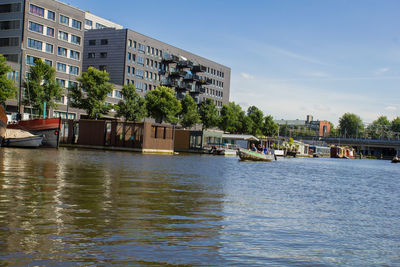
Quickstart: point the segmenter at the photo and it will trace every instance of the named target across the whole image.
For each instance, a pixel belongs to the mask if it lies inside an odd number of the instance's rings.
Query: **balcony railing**
[[[179,61],[179,57],[176,56],[171,54],[165,53],[164,52],[162,60],[166,63],[178,63]]]
[[[193,62],[192,62],[188,60],[181,60],[180,62],[179,60],[178,66],[182,68],[189,68],[193,67]]]

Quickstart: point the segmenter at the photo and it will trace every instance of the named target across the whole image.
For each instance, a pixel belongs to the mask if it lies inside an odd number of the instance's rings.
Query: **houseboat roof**
[[[259,139],[252,135],[247,135],[231,134],[224,134],[223,133],[222,138],[226,139],[237,140],[256,141],[259,141]]]

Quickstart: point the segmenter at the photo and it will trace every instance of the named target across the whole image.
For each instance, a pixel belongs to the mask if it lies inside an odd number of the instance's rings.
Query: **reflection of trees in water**
[[[165,166],[165,159],[173,165],[173,159],[157,156],[145,156],[140,154],[61,149],[57,150],[8,150],[1,150],[0,169],[0,186],[2,190],[0,194],[0,238],[6,242],[0,242],[0,250],[5,252],[45,255],[50,258],[50,254],[67,252],[82,253],[91,249],[94,244],[98,246],[110,246],[127,243],[177,245],[187,242],[201,242],[204,238],[212,240],[218,235],[218,221],[222,220],[220,213],[222,209],[222,195],[210,189],[198,174],[189,175],[178,166]],[[189,161],[184,165],[190,168],[193,163]]]

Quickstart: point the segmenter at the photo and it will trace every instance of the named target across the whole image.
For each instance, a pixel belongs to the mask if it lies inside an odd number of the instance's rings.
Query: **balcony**
[[[189,92],[198,94],[199,93],[205,93],[205,88],[204,88],[199,85],[195,84],[187,84],[186,87],[187,90],[189,90]]]
[[[176,56],[171,54],[165,53],[164,52],[162,59],[163,62],[166,63],[178,63],[179,61],[179,57]]]
[[[207,69],[205,66],[201,65],[194,65],[191,69],[192,72],[194,73],[201,72],[205,72]]]
[[[202,84],[211,84],[212,82],[213,81],[209,78],[205,77],[200,77],[198,81]]]
[[[170,68],[169,74],[170,76],[179,77],[184,77],[186,74],[186,72],[179,69],[174,68]]]
[[[161,80],[160,84],[163,86],[172,86],[172,81],[170,79],[163,77]]]
[[[193,66],[193,62],[192,62],[188,60],[181,60],[183,61],[179,61],[178,66],[182,68],[192,68]]]

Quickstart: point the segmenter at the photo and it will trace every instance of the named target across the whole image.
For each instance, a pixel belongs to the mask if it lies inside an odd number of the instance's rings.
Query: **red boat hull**
[[[7,125],[7,128],[18,129],[28,131],[36,135],[43,135],[42,146],[49,147],[58,147],[59,143],[59,137],[61,122],[61,118],[48,118],[46,119],[41,119],[23,120],[16,123]]]

